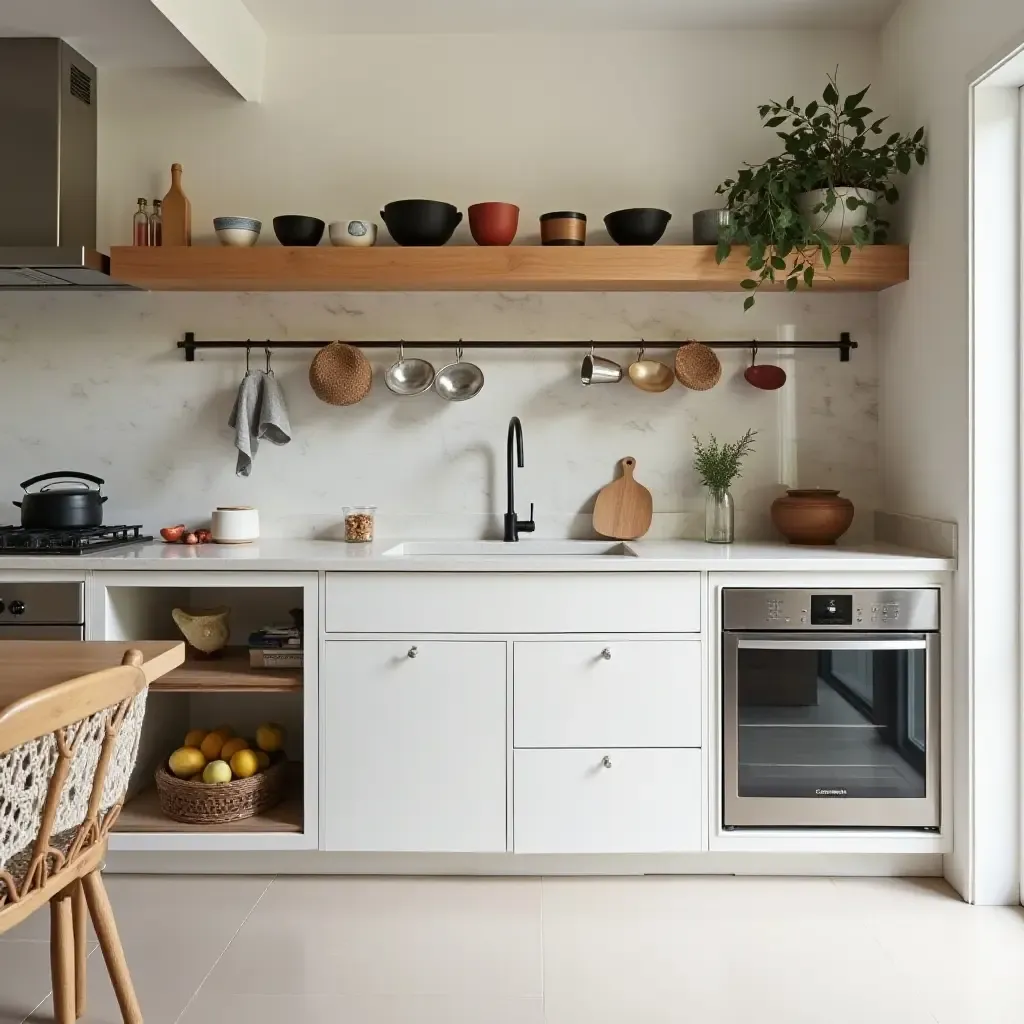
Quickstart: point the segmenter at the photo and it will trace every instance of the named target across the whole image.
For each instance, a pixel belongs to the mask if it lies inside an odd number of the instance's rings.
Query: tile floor
[[[1024,1019],[1024,911],[1008,908],[970,908],[937,880],[678,878],[594,879],[415,879],[108,876],[108,884],[147,1024],[557,1024],[949,1024],[1014,1024]],[[0,1024],[52,1021],[47,946],[48,915],[41,914],[0,939]],[[92,944],[86,1024],[118,1024],[120,1019],[99,950]]]

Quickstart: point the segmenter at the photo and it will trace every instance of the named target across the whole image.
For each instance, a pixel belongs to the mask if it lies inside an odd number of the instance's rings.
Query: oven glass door
[[[924,634],[803,635],[797,634],[726,634],[724,729],[725,824],[763,826],[938,827],[937,679],[937,636]]]

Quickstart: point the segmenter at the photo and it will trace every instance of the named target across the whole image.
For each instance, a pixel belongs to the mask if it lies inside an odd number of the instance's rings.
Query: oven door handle
[[[928,646],[927,639],[868,639],[846,640],[824,639],[747,639],[739,638],[738,643],[739,649],[775,651],[889,651],[926,650]]]

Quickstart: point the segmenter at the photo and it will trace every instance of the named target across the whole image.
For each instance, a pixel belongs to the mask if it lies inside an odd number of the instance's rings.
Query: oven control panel
[[[938,589],[817,591],[797,590],[771,590],[728,588],[723,591],[723,629],[727,631],[748,630],[792,630],[937,631],[939,627],[939,593]]]

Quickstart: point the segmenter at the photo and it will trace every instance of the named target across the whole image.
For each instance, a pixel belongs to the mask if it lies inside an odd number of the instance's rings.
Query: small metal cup
[[[623,371],[620,365],[610,360],[595,356],[592,347],[590,352],[584,357],[581,368],[581,382],[585,387],[594,384],[613,383],[621,381],[623,375]]]

